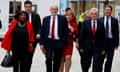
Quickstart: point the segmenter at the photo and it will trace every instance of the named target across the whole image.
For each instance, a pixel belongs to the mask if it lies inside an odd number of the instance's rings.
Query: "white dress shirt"
[[[95,27],[97,31],[97,20],[91,20],[91,26],[93,30],[93,25],[95,21]]]
[[[29,21],[32,22],[32,13],[29,13]]]
[[[118,16],[117,18],[119,25],[120,23],[120,16]]]
[[[112,34],[111,27],[111,16],[109,16],[108,19],[109,29],[108,38],[112,38]],[[105,16],[104,19],[104,24],[106,30],[106,28],[107,16]]]
[[[57,40],[59,40],[58,31],[58,16],[56,14],[55,19],[55,25],[54,34],[54,38]],[[53,20],[53,16],[51,16],[50,19],[50,28],[48,38],[52,39],[51,38],[53,37],[51,37],[52,33],[51,35],[52,31],[52,26]]]

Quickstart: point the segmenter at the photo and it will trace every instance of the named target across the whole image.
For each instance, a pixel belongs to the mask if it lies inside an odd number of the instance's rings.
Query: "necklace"
[[[22,25],[19,21],[18,23],[18,26],[21,27],[25,27],[25,23],[23,24]]]

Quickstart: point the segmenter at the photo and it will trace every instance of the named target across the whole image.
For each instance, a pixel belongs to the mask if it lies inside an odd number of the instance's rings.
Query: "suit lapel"
[[[89,28],[92,33],[92,24],[90,19],[89,24],[90,22],[89,27]]]
[[[103,17],[102,19],[101,17],[101,21],[104,25],[104,27],[106,30],[105,26],[106,22],[105,24],[105,17]]]
[[[92,24],[90,19],[88,22],[88,28],[91,34],[92,34]]]
[[[31,14],[31,21],[33,24],[34,20],[34,16],[32,12]]]
[[[58,19],[57,17],[58,21],[57,19],[58,23],[57,22],[58,26],[57,24],[58,27],[58,35],[59,33],[61,25],[60,27],[61,23],[60,22],[60,17],[61,16],[57,15]]]
[[[114,25],[114,17],[113,19],[111,15],[111,32],[114,26],[113,23]]]
[[[100,23],[97,19],[97,26],[96,33],[99,31],[100,27]]]
[[[51,16],[49,16],[46,23],[47,25],[47,30],[49,31],[47,31],[49,35],[50,26],[51,20]]]

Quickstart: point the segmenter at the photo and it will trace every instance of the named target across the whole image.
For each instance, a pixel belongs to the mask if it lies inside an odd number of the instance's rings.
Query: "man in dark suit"
[[[43,19],[43,23],[41,29],[40,36],[41,34],[40,43],[41,46],[40,47],[42,51],[46,56],[46,68],[47,70],[45,71],[50,72],[59,72],[59,70],[62,54],[63,48],[67,43],[68,30],[68,26],[67,21],[65,17],[57,14],[58,10],[58,6],[54,5],[52,5],[50,9],[51,13],[51,15],[46,17]],[[53,63],[52,65],[52,61],[53,59]]]
[[[102,70],[102,66],[106,55],[107,60],[105,64],[104,72],[111,72],[112,63],[114,54],[114,51],[117,47],[118,49],[119,41],[119,32],[118,23],[117,19],[116,19],[111,16],[112,12],[112,6],[108,5],[106,5],[104,10],[105,12],[104,11],[105,15],[105,16],[100,19],[102,21],[100,22],[104,22],[101,24],[104,24],[105,32],[105,39],[106,37],[105,46],[106,54],[104,55],[101,61],[102,62],[101,65],[102,63],[101,68],[101,72]]]
[[[92,72],[99,72],[99,64],[100,66],[99,61],[100,60],[99,57],[104,54],[105,50],[104,52],[104,40],[105,32],[103,24],[101,24],[101,22],[97,19],[98,15],[98,9],[96,8],[92,8],[90,11],[91,15],[91,19],[84,21],[82,24],[81,30],[79,34],[80,34],[79,37],[79,47],[81,55],[81,62],[82,72],[88,72],[89,68],[91,64],[92,56],[93,58],[93,66],[92,70],[93,68]]]
[[[32,12],[32,2],[30,1],[25,1],[24,4],[25,10],[28,14],[29,16],[29,20],[32,24],[35,36],[34,35],[35,39],[34,37],[33,50],[33,51],[30,55],[29,53],[30,62],[27,64],[29,64],[29,68],[31,68],[32,61],[33,55],[35,51],[36,46],[40,39],[40,33],[41,25],[41,21],[40,16],[36,13]]]

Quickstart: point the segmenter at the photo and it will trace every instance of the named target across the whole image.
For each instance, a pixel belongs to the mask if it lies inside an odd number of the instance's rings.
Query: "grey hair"
[[[96,11],[98,14],[98,8],[91,8],[90,10],[90,14],[92,11]]]
[[[50,6],[50,10],[52,7],[56,7],[58,10],[58,5],[57,4],[53,4]]]

